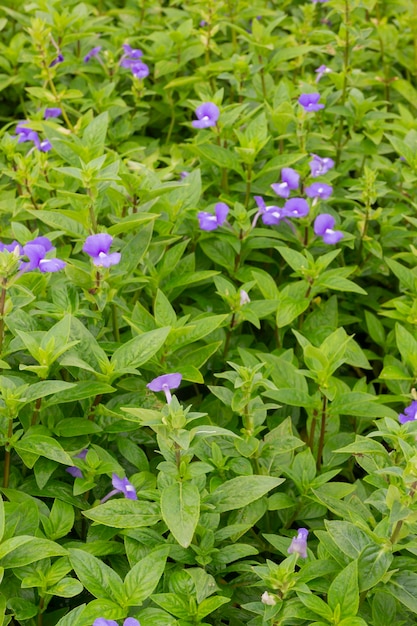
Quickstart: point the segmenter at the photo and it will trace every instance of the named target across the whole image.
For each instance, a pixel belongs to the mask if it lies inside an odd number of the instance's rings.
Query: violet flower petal
[[[417,402],[415,399],[409,406],[405,408],[404,413],[399,414],[399,421],[401,424],[405,424],[407,422],[411,421],[415,421],[417,418]]]
[[[305,111],[310,112],[314,112],[324,108],[324,104],[319,104],[320,94],[318,93],[309,93],[307,94],[303,94],[299,97],[298,102],[303,107]]]
[[[85,242],[83,247],[83,251],[91,257],[95,258],[98,257],[100,253],[108,254],[111,245],[113,240],[113,237],[107,233],[101,233],[97,234],[88,236]]]
[[[217,221],[218,226],[222,226],[223,224],[226,220],[229,212],[229,208],[225,203],[221,202],[220,202],[215,205],[215,213]]]
[[[286,216],[289,217],[299,218],[307,216],[309,213],[310,208],[306,200],[302,198],[292,198],[286,202],[284,208],[286,212]]]
[[[46,108],[44,114],[44,119],[53,118],[59,117],[62,113],[62,109],[58,107],[49,107],[51,108]]]
[[[113,473],[112,476],[112,484],[114,488],[124,494],[127,499],[137,500],[137,496],[135,488],[130,482],[127,478],[120,478],[117,474]]]
[[[297,536],[293,538],[290,545],[288,549],[288,553],[291,554],[295,553],[299,555],[299,556],[303,558],[307,558],[307,539],[309,532],[306,528],[299,528]]]
[[[327,184],[323,183],[316,182],[305,188],[305,192],[307,196],[311,198],[315,198],[328,199],[332,195],[333,191],[333,187]]]
[[[164,391],[164,387],[171,389],[175,389],[179,387],[181,383],[182,379],[182,374],[178,373],[172,373],[166,374],[154,378],[151,382],[146,385],[146,387],[155,392]]]

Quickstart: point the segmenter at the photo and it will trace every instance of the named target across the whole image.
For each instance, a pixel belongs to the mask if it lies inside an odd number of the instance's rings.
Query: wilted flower
[[[324,243],[329,244],[335,244],[339,242],[343,237],[343,233],[341,231],[333,230],[335,223],[335,218],[330,214],[321,214],[316,217],[314,224],[314,231],[317,236],[322,236]]]
[[[315,71],[317,75],[316,80],[318,83],[323,76],[323,75],[328,74],[332,72],[331,68],[327,67],[326,65],[322,64],[322,65],[318,67]],[[326,1],[328,0],[324,0]]]
[[[101,503],[105,502],[114,495],[118,493],[122,493],[127,498],[133,500],[137,500],[137,496],[135,487],[133,486],[127,478],[120,478],[117,474],[113,473],[112,476],[112,484],[114,489],[108,493],[105,497],[101,499]]]
[[[276,605],[276,601],[275,597],[271,594],[268,593],[268,591],[266,591],[262,594],[261,598],[261,602],[266,605],[268,606],[272,606]]]
[[[316,177],[326,174],[329,170],[333,168],[335,163],[332,158],[326,157],[320,157],[314,153],[310,155],[314,158],[309,162],[311,172],[311,176],[315,178]]]
[[[92,58],[96,58],[100,52],[102,48],[102,46],[98,46],[94,47],[85,55],[83,61],[85,62],[83,63],[88,63]]]
[[[248,294],[245,290],[241,289],[240,292],[240,306],[242,306],[246,304],[251,302],[250,298]]]
[[[291,190],[297,190],[299,185],[300,175],[292,168],[283,168],[281,171],[281,183],[277,183],[270,185],[276,194],[284,198],[288,198]]]
[[[316,182],[305,188],[305,192],[308,197],[316,199],[318,198],[323,199],[327,199],[331,196],[333,191],[333,187],[327,184],[323,183]]]
[[[33,271],[38,269],[43,273],[49,273],[58,271],[64,268],[66,264],[63,260],[55,258],[45,258],[47,253],[55,249],[50,240],[46,237],[40,237],[28,242],[23,248],[23,255],[27,257],[30,261],[20,261],[20,271],[22,272]]]
[[[178,388],[181,384],[182,376],[180,373],[173,373],[169,374],[165,374],[155,378],[145,386],[152,391],[157,392],[163,391],[165,393],[167,404],[171,404],[172,396],[169,390]]]
[[[229,211],[229,207],[223,202],[220,202],[215,205],[215,213],[214,215],[208,212],[199,212],[198,215],[199,225],[201,229],[206,231],[210,231],[214,230],[223,225],[226,220]]]
[[[95,266],[100,267],[105,267],[107,268],[111,266],[116,265],[120,262],[121,254],[117,252],[108,254],[113,240],[113,237],[105,232],[87,237],[82,250],[91,257]]]
[[[319,103],[320,95],[319,93],[309,93],[307,94],[303,94],[299,97],[298,102],[303,107],[305,111],[310,112],[314,112],[324,108],[324,104]]]
[[[285,215],[286,217],[299,218],[307,216],[309,212],[310,208],[306,200],[302,198],[292,198],[285,203],[284,207]]]
[[[307,558],[307,538],[309,531],[305,528],[299,528],[297,536],[293,538],[290,545],[288,549],[288,554],[297,554],[303,558]]]
[[[399,421],[401,424],[405,424],[406,422],[413,421],[417,419],[417,402],[415,399],[409,406],[405,408],[404,413],[399,414]]]
[[[44,119],[59,117],[62,113],[62,109],[58,107],[49,107],[51,108],[46,108],[44,114]]]
[[[64,56],[61,54],[63,53],[58,53],[57,57],[49,64],[49,67],[53,67],[60,63],[62,63],[64,60]]]
[[[192,126],[195,128],[207,128],[213,126],[215,126],[220,115],[220,111],[218,107],[212,102],[206,102],[201,105],[197,108],[195,113],[198,119],[192,122]]]

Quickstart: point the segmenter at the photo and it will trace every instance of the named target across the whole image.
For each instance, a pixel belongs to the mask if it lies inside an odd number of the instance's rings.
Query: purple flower
[[[284,208],[285,213],[287,217],[299,218],[307,216],[309,212],[310,208],[306,200],[302,198],[292,198],[285,203]]]
[[[133,500],[137,500],[137,496],[135,487],[133,486],[127,478],[120,478],[117,474],[113,473],[112,476],[112,484],[114,489],[108,493],[105,497],[101,499],[101,503],[103,503],[113,496],[119,493],[123,493],[126,498]]]
[[[321,214],[316,217],[314,224],[314,230],[315,234],[323,238],[324,243],[329,244],[335,244],[343,238],[343,234],[341,231],[333,230],[335,223],[335,218],[330,214]]]
[[[46,139],[39,143],[39,150],[43,152],[47,152],[51,150],[52,149],[52,145],[48,139]]]
[[[316,199],[318,198],[323,199],[327,199],[331,196],[333,191],[333,187],[324,183],[316,182],[305,188],[305,192],[308,197]]]
[[[165,374],[155,378],[149,383],[145,386],[152,391],[157,392],[163,391],[166,397],[167,403],[170,404],[172,397],[170,390],[178,388],[181,384],[182,376],[180,373],[173,373],[169,374]]]
[[[297,190],[299,185],[300,175],[292,168],[283,168],[281,171],[281,178],[282,182],[270,185],[276,194],[284,198],[288,198],[291,190]]]
[[[303,107],[306,112],[314,112],[324,108],[324,104],[318,103],[320,97],[320,93],[310,93],[306,94],[303,94],[299,97],[298,102]]]
[[[0,243],[0,252],[7,251],[11,253],[13,253],[17,246],[20,257],[23,253],[23,249],[21,245],[16,241],[14,240],[13,242],[9,244],[5,244],[1,242]]]
[[[311,0],[313,4],[321,3],[325,3],[329,1],[327,0]]]
[[[59,117],[62,113],[62,109],[58,107],[52,107],[50,108],[46,108],[44,114],[44,119],[53,118]]]
[[[149,74],[149,68],[146,64],[139,60],[138,61],[132,62],[130,66],[130,68],[132,73],[136,78],[141,79],[146,78]]]
[[[49,67],[53,67],[60,63],[62,63],[64,60],[64,56],[61,54],[63,53],[58,53],[57,57],[49,64]]]
[[[88,63],[92,58],[96,58],[100,52],[102,48],[102,46],[98,46],[94,47],[85,55],[83,61],[85,62],[83,63]]]
[[[105,232],[87,237],[82,250],[89,255],[93,260],[94,265],[98,267],[105,267],[107,268],[111,266],[116,265],[120,262],[121,254],[117,252],[108,254],[113,240],[113,237]]]
[[[30,122],[26,120],[24,121],[18,122],[15,132],[18,137],[18,143],[22,143],[28,141],[33,141],[38,150],[40,146],[40,142],[39,138],[38,133],[27,126]]]
[[[323,75],[328,74],[332,72],[331,68],[327,67],[326,65],[322,64],[322,65],[318,67],[315,71],[317,73],[316,82],[319,82]]]
[[[28,242],[23,248],[23,253],[30,261],[21,261],[20,266],[20,271],[22,272],[33,271],[38,269],[43,273],[50,273],[59,271],[64,268],[66,264],[63,260],[55,258],[45,259],[47,253],[55,249],[49,239],[45,237],[40,237]]]
[[[81,469],[75,466],[69,466],[71,467],[67,467],[65,471],[66,471],[71,475],[76,478],[83,478],[83,475]],[[74,455],[74,458],[79,458],[83,460],[84,460],[87,454],[88,450],[87,448],[82,449],[79,454]]]
[[[198,215],[199,225],[201,229],[206,231],[210,231],[214,230],[223,225],[226,220],[229,211],[229,207],[224,203],[220,202],[215,205],[215,213],[214,215],[208,212],[199,212]]]
[[[284,209],[274,205],[266,206],[265,202],[261,196],[253,196],[258,206],[258,211],[255,216],[252,222],[252,228],[255,228],[259,216],[262,216],[262,219],[265,225],[278,225],[282,219],[286,216]]]
[[[186,171],[182,171],[181,173],[180,171],[180,179],[183,180],[187,178],[190,174],[190,173]]]
[[[311,171],[311,176],[315,178],[316,177],[326,174],[329,170],[333,168],[335,163],[331,158],[327,157],[320,157],[315,154],[310,154],[313,158],[309,163]]]
[[[123,57],[129,57],[134,60],[136,60],[142,57],[143,53],[140,49],[136,49],[132,48],[129,44],[123,44],[123,48],[125,55],[124,53]]]
[[[288,549],[288,554],[297,554],[303,558],[307,558],[307,538],[309,531],[305,528],[299,528],[297,536],[293,538],[290,545]]]
[[[405,424],[406,422],[413,421],[417,419],[417,402],[415,399],[409,406],[405,408],[404,413],[399,414],[399,421],[401,424]]]
[[[215,126],[220,115],[220,110],[214,103],[210,102],[206,102],[201,105],[196,109],[195,113],[198,119],[192,122],[192,126],[195,128],[199,128],[203,129],[208,127]]]
[[[94,622],[93,621],[93,626],[118,626],[117,622],[113,620],[109,620],[101,617],[100,618],[96,618]],[[136,619],[131,617],[129,617],[124,620],[123,626],[140,626],[140,622]]]

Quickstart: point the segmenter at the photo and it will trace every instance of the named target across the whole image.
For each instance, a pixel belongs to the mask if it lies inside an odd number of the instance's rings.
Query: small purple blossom
[[[298,100],[299,104],[303,107],[306,112],[315,112],[323,108],[324,108],[324,104],[319,103],[320,95],[319,93],[309,93],[307,94],[302,94]]]
[[[128,44],[123,44],[124,55],[123,56],[131,59],[136,60],[142,57],[144,55],[143,54],[142,50],[133,48]]]
[[[180,179],[183,180],[187,178],[190,174],[190,173],[186,171],[182,171],[181,173],[180,171]]]
[[[101,503],[105,502],[113,496],[119,493],[123,493],[126,498],[132,500],[137,500],[137,496],[135,487],[133,486],[127,478],[120,478],[117,474],[113,473],[112,476],[112,484],[114,489],[101,499]]]
[[[45,237],[40,237],[28,242],[23,248],[22,255],[26,256],[30,261],[20,261],[20,271],[22,272],[33,271],[38,269],[43,273],[51,273],[59,271],[64,268],[66,264],[63,260],[55,258],[46,258],[47,253],[55,249],[49,239]]]
[[[262,216],[262,219],[265,225],[278,225],[282,219],[286,216],[284,209],[274,205],[266,206],[265,202],[261,196],[253,196],[258,206],[258,211],[255,216],[252,222],[252,228],[255,228],[259,216]]]
[[[113,620],[109,620],[102,617],[98,618],[97,617],[93,623],[93,626],[118,626],[117,622]],[[140,626],[140,622],[136,619],[131,617],[129,617],[124,620],[123,626]]]
[[[94,47],[85,55],[83,61],[85,62],[83,63],[87,63],[93,58],[97,58],[99,54],[102,49],[102,46],[98,46]]]
[[[336,165],[335,164],[332,158],[326,157],[320,157],[317,155],[312,153],[311,156],[314,158],[309,162],[311,172],[311,176],[314,178],[325,174]]]
[[[91,257],[95,266],[108,268],[119,263],[121,258],[121,254],[117,252],[108,254],[113,240],[113,237],[105,232],[87,237],[82,250]]]
[[[300,175],[292,168],[283,168],[281,171],[281,178],[282,182],[273,184],[272,183],[271,187],[277,195],[284,198],[288,198],[291,190],[297,190],[299,185]]]
[[[30,122],[26,120],[18,123],[15,132],[18,137],[18,143],[24,143],[22,142],[32,141],[37,149],[43,152],[49,151],[52,147],[51,143],[46,139],[41,142],[38,133],[27,126]]]
[[[402,425],[410,421],[415,421],[417,418],[417,402],[415,399],[409,406],[405,408],[404,413],[399,414],[399,421]]]
[[[288,549],[288,554],[297,554],[303,558],[307,558],[307,539],[309,532],[306,528],[299,528],[297,536],[293,538],[290,545]]]
[[[130,68],[132,73],[136,78],[141,79],[146,78],[149,74],[149,67],[143,62],[139,60],[131,64]]]
[[[65,471],[67,472],[75,478],[83,478],[83,475],[81,469],[75,466],[69,466],[71,467],[67,467]],[[78,458],[84,460],[88,452],[88,448],[84,448],[84,449],[80,451],[81,452],[77,454],[72,458]]]
[[[64,57],[61,52],[59,52],[56,58],[52,60],[52,61],[49,65],[49,67],[53,67],[60,63],[61,63],[64,61]]]
[[[152,391],[157,392],[163,391],[165,393],[167,404],[171,404],[172,396],[169,390],[178,388],[180,386],[182,379],[182,375],[179,373],[173,373],[169,374],[165,374],[155,378],[145,386]]]
[[[210,102],[206,102],[201,105],[196,109],[195,113],[198,119],[192,122],[192,127],[202,129],[215,126],[220,115],[220,110],[214,103]]]
[[[328,199],[332,195],[333,191],[333,187],[324,183],[316,182],[305,188],[305,192],[308,197],[316,199]]]
[[[46,108],[44,114],[44,119],[53,118],[59,117],[62,113],[62,109],[58,107],[49,107],[51,108]]]
[[[9,244],[5,244],[1,242],[0,243],[0,252],[7,251],[11,253],[15,253],[14,252],[17,247],[18,251],[20,257],[23,253],[23,249],[21,245],[16,241],[14,240],[13,242]]]
[[[47,152],[51,150],[52,149],[52,145],[48,139],[44,139],[46,140],[41,141],[39,146],[39,150],[42,152]]]
[[[208,212],[203,211],[198,213],[199,225],[201,229],[206,231],[210,231],[214,230],[223,225],[226,220],[229,211],[229,207],[223,202],[220,202],[215,205],[215,213],[214,215]]]
[[[309,212],[310,208],[306,200],[302,198],[292,198],[285,203],[284,208],[285,213],[286,217],[297,218],[301,218],[307,216]]]
[[[329,1],[330,0],[311,0],[313,4],[321,3],[325,3]]]
[[[326,65],[322,64],[322,65],[318,67],[315,71],[317,75],[316,78],[316,82],[318,83],[323,76],[332,72],[331,68],[327,67]]]
[[[335,224],[335,218],[330,214],[325,213],[317,216],[314,223],[314,231],[317,236],[322,236],[324,243],[331,245],[339,242],[343,237],[343,233],[339,231],[333,229]]]

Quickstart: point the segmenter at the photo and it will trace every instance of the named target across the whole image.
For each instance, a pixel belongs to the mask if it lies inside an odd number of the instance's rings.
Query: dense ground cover
[[[417,178],[417,6],[415,0],[252,1],[240,0],[145,1],[4,0],[0,8],[1,169],[0,226],[0,481],[0,612],[4,622],[42,626],[135,626],[250,625],[380,626],[417,623],[417,428],[417,300],[415,187]]]

